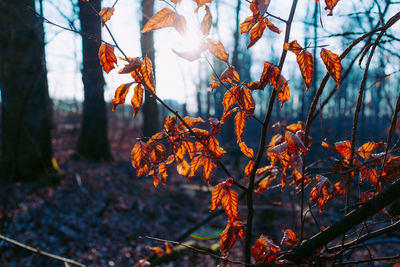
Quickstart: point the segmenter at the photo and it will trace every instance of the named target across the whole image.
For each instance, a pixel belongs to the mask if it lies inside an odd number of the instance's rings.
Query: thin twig
[[[228,260],[230,259],[220,256],[219,256],[209,251],[197,248],[180,242],[163,239],[147,236],[143,237],[139,236],[139,238],[144,238],[156,241],[163,242],[167,242],[172,244],[177,245],[183,246],[199,253],[203,254],[208,255],[216,259],[220,260],[224,262],[228,262],[234,264],[238,264],[246,266],[249,265],[249,266],[252,264],[248,264],[238,261]]]
[[[86,267],[87,266],[74,260],[69,259],[64,257],[58,256],[54,254],[44,251],[43,251],[39,248],[35,248],[27,245],[5,236],[0,234],[0,239],[29,251],[44,256],[57,260],[61,261],[65,263],[71,264],[82,267]]]
[[[260,163],[264,152],[266,141],[267,130],[276,96],[277,91],[273,89],[271,93],[270,98],[261,133],[260,141],[256,158],[254,166],[251,174],[249,180],[247,199],[247,207],[248,211],[247,216],[247,222],[245,242],[245,262],[250,264],[251,260],[251,251],[253,218],[254,214],[253,203],[253,193],[254,189],[255,175]],[[298,0],[293,0],[288,20],[286,24],[284,43],[287,43],[289,40],[291,27],[296,8],[297,6]],[[287,50],[283,49],[278,67],[281,72],[287,55]]]

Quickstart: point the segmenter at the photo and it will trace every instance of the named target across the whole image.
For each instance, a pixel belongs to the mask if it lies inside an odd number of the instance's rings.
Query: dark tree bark
[[[142,108],[143,118],[143,123],[142,132],[144,136],[151,136],[160,129],[159,122],[158,107],[155,98],[151,97],[148,91],[146,89],[145,96],[145,101]],[[142,57],[147,56],[151,61],[153,65],[154,76],[155,74],[155,62],[154,39],[153,32],[148,32],[140,35]],[[142,0],[141,3],[142,12],[141,29],[147,23],[148,19],[152,17],[154,13],[154,0]]]
[[[107,135],[107,120],[106,107],[104,99],[104,87],[105,83],[101,66],[99,62],[98,53],[101,37],[101,29],[100,20],[96,13],[86,2],[79,1],[79,16],[82,32],[91,34],[97,39],[88,38],[82,35],[82,44],[83,60],[82,77],[84,88],[83,117],[81,126],[81,130],[77,146],[77,151],[79,155],[94,161],[109,161],[112,159]],[[100,10],[101,5],[100,0],[92,0],[90,2],[96,10]]]
[[[0,0],[0,83],[2,103],[2,114],[1,118],[2,134],[2,139],[0,175],[2,180],[30,180],[42,177],[50,177],[54,172],[51,162],[52,156],[50,128],[51,122],[51,105],[48,92],[47,75],[44,56],[44,35],[42,21],[29,8],[35,9],[34,0],[22,0],[18,1]]]

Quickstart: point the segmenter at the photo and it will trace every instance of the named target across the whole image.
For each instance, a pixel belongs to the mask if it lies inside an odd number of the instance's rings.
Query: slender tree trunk
[[[159,131],[159,121],[158,108],[156,100],[150,96],[149,92],[145,91],[145,101],[142,108],[143,116],[143,126],[142,131],[143,135],[149,137],[153,135],[154,133]],[[148,32],[140,35],[140,37],[142,56],[146,56],[150,59],[153,65],[154,76],[155,74],[155,62],[154,39],[153,32]],[[148,19],[152,17],[154,13],[154,0],[142,0],[141,3],[142,10],[142,14],[141,29],[147,23]]]
[[[18,1],[0,0],[0,83],[2,103],[2,115],[1,119],[2,133],[2,149],[0,174],[2,180],[32,180],[44,175],[48,175],[54,172],[51,162],[52,156],[50,128],[51,122],[51,105],[48,92],[47,75],[44,56],[44,35],[42,22],[29,8],[35,9],[34,0],[22,0]]]
[[[81,130],[77,146],[77,151],[79,155],[94,161],[109,161],[112,159],[107,135],[107,120],[106,107],[104,99],[104,87],[105,83],[101,67],[98,57],[98,53],[101,37],[101,28],[100,21],[96,13],[90,7],[88,3],[79,1],[79,15],[82,32],[91,34],[96,37],[96,40],[82,36],[82,44],[83,60],[82,77],[84,88],[83,117],[81,126]],[[100,0],[91,0],[90,2],[96,10],[100,10],[101,5]]]

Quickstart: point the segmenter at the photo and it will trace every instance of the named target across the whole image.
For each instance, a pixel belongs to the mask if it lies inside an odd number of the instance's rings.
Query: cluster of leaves
[[[204,180],[209,183],[213,170],[219,166],[225,153],[217,138],[222,125],[234,115],[236,141],[241,151],[249,160],[244,172],[244,177],[255,175],[262,178],[255,192],[261,193],[267,190],[273,181],[279,180],[283,191],[290,173],[293,179],[290,185],[309,184],[314,180],[304,174],[304,156],[311,147],[312,139],[305,134],[305,124],[300,122],[284,127],[282,132],[274,135],[268,145],[266,153],[269,164],[254,171],[255,163],[255,153],[243,140],[247,120],[253,116],[256,107],[252,94],[253,90],[262,90],[270,84],[282,105],[290,99],[290,90],[288,81],[284,78],[279,67],[266,60],[259,80],[246,83],[241,82],[235,67],[229,64],[229,55],[220,41],[209,36],[213,19],[209,5],[213,0],[193,0],[197,5],[194,14],[204,8],[205,12],[198,29],[204,36],[199,46],[189,51],[173,51],[179,56],[191,61],[201,58],[202,54],[207,51],[226,64],[226,68],[218,78],[212,77],[210,84],[212,90],[222,85],[227,89],[223,99],[224,112],[220,119],[214,118],[205,121],[201,118],[186,117],[182,118],[177,114],[166,118],[161,132],[155,134],[151,137],[139,139],[132,149],[132,164],[137,170],[137,176],[147,175],[153,177],[154,187],[160,183],[165,184],[168,175],[167,166],[175,162],[177,172],[188,181],[192,180],[203,166]],[[350,165],[351,146],[349,140],[329,146],[326,142],[322,145],[335,151],[344,158],[335,165],[334,171],[339,171],[344,175],[339,182],[332,184],[327,177],[320,175],[315,176],[316,185],[311,189],[310,200],[319,204],[321,212],[329,200],[346,193],[346,189],[353,171],[350,166],[360,169],[361,181],[369,180],[379,193],[383,186],[399,175],[400,157],[387,157],[373,153],[385,144],[369,142],[357,149],[357,156],[366,161],[362,162],[356,158]],[[231,187],[239,182],[228,175],[226,180],[216,185],[212,191],[210,212],[214,211],[221,205],[227,216],[226,228],[220,236],[221,252],[225,257],[234,245],[238,237],[243,240],[245,232],[244,224],[239,220],[238,195]],[[142,104],[144,89],[152,96],[156,95],[152,63],[147,57],[124,57],[119,59],[127,62],[123,68],[118,71],[119,74],[130,74],[133,79],[130,83],[122,84],[117,88],[112,102],[115,109],[118,105],[123,104],[132,84],[136,84],[131,102],[136,116]],[[249,5],[252,15],[246,18],[240,26],[240,33],[250,34],[249,48],[253,46],[262,36],[266,28],[278,34],[282,31],[269,20],[271,14],[267,12],[270,0],[252,0]],[[174,28],[181,36],[186,34],[186,18],[178,12],[177,7],[181,0],[170,0],[169,8],[163,8],[152,17],[142,29],[142,33],[169,27]],[[294,41],[283,45],[284,49],[294,53],[306,86],[309,90],[313,76],[313,55]],[[261,235],[252,248],[255,262],[261,264],[275,262],[281,247],[275,244],[271,238]],[[331,51],[323,48],[319,54],[329,73],[339,88],[342,68],[340,57]],[[100,46],[99,54],[100,62],[105,72],[109,73],[117,63],[117,58],[114,53],[114,46],[105,43]],[[292,246],[298,243],[295,233],[288,228],[283,234],[281,245]],[[114,13],[114,8],[103,8],[99,14],[103,27]],[[325,0],[329,15],[339,1]],[[158,247],[149,249],[160,256],[165,251]],[[375,194],[363,194],[363,199],[368,199]],[[379,171],[378,166],[384,164],[383,169]]]

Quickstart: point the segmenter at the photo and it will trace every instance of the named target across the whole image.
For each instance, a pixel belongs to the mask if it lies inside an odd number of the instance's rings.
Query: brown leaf
[[[254,153],[253,149],[248,147],[244,142],[239,143],[240,149],[244,155],[245,155],[249,158],[253,158],[254,157]],[[247,176],[246,174],[245,176]]]
[[[319,206],[320,208],[320,212],[321,214],[326,204],[329,199],[329,195],[327,189],[333,186],[327,177],[321,175],[317,175],[316,177],[317,181],[318,182],[316,186],[311,189],[310,194],[310,201],[316,202]]]
[[[244,177],[246,177],[250,176],[254,168],[255,162],[256,161],[250,160],[246,166],[245,168]]]
[[[271,263],[275,261],[277,256],[277,252],[280,251],[280,247],[274,244],[274,242],[268,237],[264,235],[261,235],[252,248],[253,254],[254,259],[256,264],[264,264]]]
[[[205,7],[205,9],[206,13],[201,23],[200,31],[204,34],[203,35],[207,36],[210,32],[211,27],[212,23],[212,16],[209,8],[207,4]]]
[[[282,33],[280,32],[282,31],[266,18],[264,18],[264,22],[265,20],[266,25],[269,29],[270,30],[278,34]]]
[[[231,222],[235,221],[238,217],[238,196],[236,192],[229,188],[228,188],[226,193],[223,196],[221,200],[221,205],[228,217],[228,221]]]
[[[197,5],[198,6],[197,9],[204,5],[208,3],[212,3],[213,0],[193,0]]]
[[[246,33],[247,35],[257,22],[257,19],[253,16],[249,16],[251,17],[247,17],[243,23],[241,23],[240,28],[240,32],[241,34]]]
[[[237,82],[240,82],[240,78],[238,73],[232,65],[228,65],[227,69],[221,74],[220,79],[221,82],[227,82],[232,85],[233,84],[233,80]]]
[[[125,103],[125,99],[127,94],[128,94],[130,86],[134,83],[132,82],[130,83],[122,84],[116,89],[115,93],[114,98],[112,101],[113,107],[112,111],[115,111],[115,109],[118,105],[123,104]]]
[[[290,229],[287,229],[283,231],[284,234],[282,239],[281,241],[281,245],[285,245],[292,246],[298,243],[299,242],[294,232]]]
[[[174,27],[182,36],[184,36],[186,32],[186,20],[184,16],[182,15],[177,14],[177,16],[175,20]]]
[[[164,8],[159,11],[152,17],[151,17],[141,31],[143,33],[149,32],[155,30],[167,27],[171,27],[175,25],[175,22],[177,18],[178,14],[174,11],[168,8]]]
[[[179,174],[186,177],[188,173],[190,168],[189,164],[185,160],[181,160],[177,166],[177,170]]]
[[[101,66],[102,66],[104,71],[108,74],[111,70],[115,68],[114,64],[117,64],[117,59],[114,53],[114,47],[108,44],[104,43],[100,46],[98,54],[100,61]]]
[[[117,72],[120,74],[125,74],[130,73],[134,71],[140,70],[140,68],[142,64],[142,60],[138,57],[134,58],[129,58],[129,57],[125,59],[123,58],[119,58],[128,62],[128,64],[125,64],[125,66]],[[138,82],[137,80],[136,82]]]
[[[223,101],[224,110],[224,114],[237,102],[238,96],[239,87],[235,86],[233,87],[232,87],[225,93]]]
[[[108,20],[110,20],[115,10],[116,9],[112,8],[104,7],[104,9],[103,7],[99,13],[99,15],[101,19],[101,24],[103,28],[105,24]]]
[[[135,118],[140,109],[142,105],[143,99],[143,94],[144,90],[141,84],[137,84],[134,89],[134,93],[131,100],[131,103],[133,107],[134,111],[134,118]]]
[[[228,65],[229,53],[226,52],[224,47],[222,43],[220,41],[209,37],[209,38],[206,39],[206,46],[207,48],[210,52],[211,53],[220,60],[226,62]]]
[[[242,239],[243,242],[244,238],[243,223],[239,221],[235,221],[232,223],[228,222],[226,227],[224,231],[221,233],[220,237],[221,237],[220,241],[221,251],[224,255],[225,254],[232,248],[236,241],[238,236]]]
[[[308,89],[310,89],[312,79],[313,75],[313,57],[311,53],[306,51],[302,51],[296,58],[299,68],[300,68],[303,79]]]
[[[155,94],[155,85],[153,73],[152,68],[152,63],[150,59],[146,56],[143,60],[143,63],[140,68],[140,72],[143,78],[144,85],[145,89],[149,91],[150,93]]]
[[[385,143],[381,142],[377,143],[373,142],[367,142],[357,149],[358,154],[363,158],[368,159],[370,158],[371,154],[376,152],[376,150],[377,150],[385,145]]]
[[[289,43],[285,43],[284,45],[284,49],[292,52],[298,56],[301,52],[304,49],[298,44],[297,40],[295,40]]]
[[[190,127],[197,124],[201,123],[205,123],[205,121],[200,117],[195,118],[193,117],[187,116],[183,118],[183,119],[188,126]],[[183,123],[182,121],[181,123],[181,127],[186,127]]]
[[[331,51],[324,48],[322,48],[320,54],[321,58],[323,61],[331,77],[333,78],[337,85],[337,89],[339,88],[340,84],[342,67],[341,62],[341,58],[336,54]]]
[[[325,0],[326,5],[325,10],[329,10],[328,16],[332,16],[333,14],[332,12],[334,8],[340,0]]]
[[[210,177],[210,176],[214,168],[218,167],[217,166],[212,160],[210,157],[203,157],[204,159],[202,160],[203,168],[203,176],[208,184]]]
[[[222,125],[223,124],[226,123],[234,112],[236,112],[239,108],[237,107],[235,108],[234,108],[228,111],[224,111],[224,113],[220,121]]]
[[[247,47],[247,49],[248,49],[254,45],[262,36],[267,24],[265,20],[258,20],[258,22],[256,26],[251,30],[250,35],[250,42]]]
[[[244,131],[246,120],[246,114],[244,110],[239,110],[241,111],[238,111],[235,117],[235,132],[237,143],[241,143],[242,142],[242,138]]]

